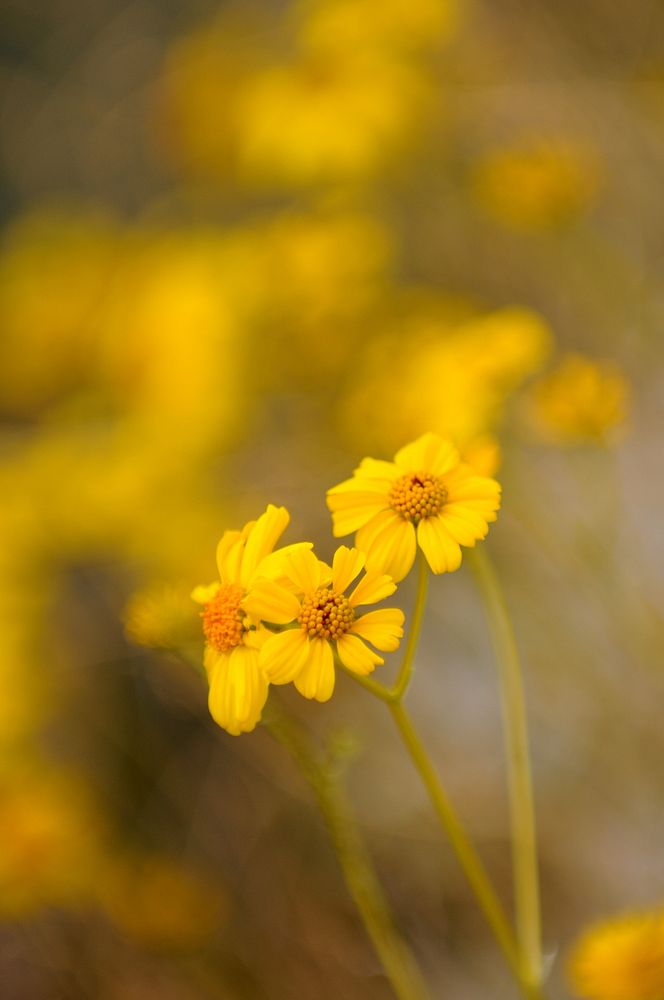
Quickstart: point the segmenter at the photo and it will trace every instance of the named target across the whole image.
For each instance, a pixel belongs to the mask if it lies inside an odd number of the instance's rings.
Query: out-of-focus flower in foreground
[[[397,581],[403,579],[412,567],[419,544],[432,571],[438,573],[456,570],[461,562],[461,545],[472,546],[487,534],[489,522],[494,521],[500,504],[500,485],[495,480],[478,475],[468,466],[462,463],[455,447],[434,433],[427,433],[398,451],[393,462],[365,458],[350,478],[327,492],[328,505],[332,513],[335,537],[357,532],[356,545],[368,555],[367,565],[370,569],[387,573]]]
[[[599,172],[595,155],[584,146],[569,140],[535,138],[490,152],[475,166],[471,178],[471,186],[476,199],[489,215],[507,226],[527,230],[550,229],[568,222],[578,216],[594,198],[599,182]]]
[[[241,531],[225,531],[216,551],[220,582],[196,587],[191,596],[202,605],[203,632],[206,640],[204,662],[210,684],[209,699],[210,712],[219,725],[233,735],[254,730],[268,695],[268,681],[259,664],[259,648],[270,634],[262,624],[262,620],[277,625],[292,622],[297,603],[285,590],[283,602],[278,602],[268,580],[273,559],[282,553],[307,547],[308,542],[273,553],[275,546],[290,520],[286,508],[269,505],[266,510],[256,521],[248,522]]]
[[[598,362],[578,354],[565,355],[555,370],[539,379],[532,388],[529,401],[528,414],[535,429],[544,437],[554,442],[563,444],[594,443],[604,444],[626,419],[629,397],[629,383],[616,365],[606,362]]]
[[[569,979],[574,993],[585,1000],[660,1000],[664,995],[664,909],[627,915],[599,923],[589,928],[578,941],[569,959],[568,968]]]
[[[289,553],[283,560],[281,582],[298,595],[296,626],[270,637],[261,648],[260,661],[270,682],[282,684],[292,681],[302,696],[324,702],[331,697],[335,685],[334,650],[346,668],[359,675],[367,675],[384,662],[366,643],[386,652],[397,650],[403,633],[404,613],[396,608],[379,609],[357,616],[357,607],[377,603],[395,592],[396,586],[391,577],[369,569],[349,594],[345,593],[365,567],[366,555],[356,549],[340,546],[335,553],[331,570],[311,552],[303,549]]]

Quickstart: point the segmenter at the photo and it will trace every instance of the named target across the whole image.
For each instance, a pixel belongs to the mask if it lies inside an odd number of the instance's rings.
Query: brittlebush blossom
[[[259,664],[259,648],[271,634],[262,623],[285,624],[292,620],[291,605],[279,606],[267,578],[283,552],[308,548],[308,543],[301,543],[273,552],[290,519],[286,508],[270,505],[257,520],[247,523],[241,531],[226,531],[218,545],[217,559],[220,581],[195,588],[191,597],[203,605],[202,617],[205,640],[204,664],[209,680],[209,706],[212,716],[219,725],[233,735],[253,730],[260,718],[268,693],[268,681]],[[266,590],[270,598],[266,605],[264,597]]]
[[[553,443],[572,445],[586,443],[605,444],[609,442],[626,419],[629,406],[630,388],[628,381],[616,364],[593,359],[576,353],[570,353],[563,356],[557,368],[539,379],[532,387],[526,412],[536,430]]]
[[[661,1000],[664,996],[664,910],[632,914],[602,922],[592,927],[580,938],[571,955],[568,965],[568,975],[575,995],[590,1000]]]
[[[335,537],[356,532],[356,546],[367,553],[368,569],[386,573],[399,582],[412,568],[418,544],[434,574],[456,570],[461,562],[461,546],[473,546],[477,540],[485,537],[500,505],[500,485],[493,479],[478,475],[467,465],[462,463],[458,452],[452,444],[433,433],[427,433],[398,451],[393,462],[365,458],[351,478],[328,491],[327,502],[332,513]]]
[[[331,568],[317,559],[313,553],[303,549],[288,553],[282,561],[280,582],[272,587],[276,609],[286,604],[285,594],[291,594],[294,627],[271,636],[261,647],[260,662],[271,684],[284,684],[293,681],[297,689],[304,697],[324,702],[331,698],[335,683],[334,653],[348,670],[364,677],[385,661],[367,643],[384,652],[396,651],[403,635],[404,613],[396,608],[379,609],[358,615],[358,607],[377,603],[395,592],[396,585],[390,576],[369,570],[347,595],[348,590],[365,567],[366,555],[356,549],[342,546],[336,550]]]

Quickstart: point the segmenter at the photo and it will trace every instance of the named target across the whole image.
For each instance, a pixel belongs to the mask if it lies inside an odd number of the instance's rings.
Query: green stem
[[[271,733],[289,752],[311,788],[326,825],[341,866],[347,886],[398,1000],[428,1000],[430,995],[413,955],[395,927],[381,886],[353,815],[350,804],[340,781],[338,769],[322,758],[314,747],[305,731],[276,706],[273,698],[264,721]]]
[[[387,703],[401,702],[405,695],[412,676],[415,655],[426,605],[429,569],[423,554],[419,551],[418,568],[418,578],[416,594],[411,624],[405,649],[396,681],[392,687],[387,687],[369,677],[359,675],[345,667],[346,666],[337,658],[337,666],[349,675],[358,683],[370,692]]]
[[[414,657],[416,650],[426,605],[429,570],[424,554],[419,550],[418,555],[418,577],[416,595],[411,624],[404,654],[397,679],[392,691],[392,695],[396,701],[401,701],[405,695],[412,675]]]
[[[531,992],[523,978],[518,946],[509,921],[492,885],[487,873],[464,828],[426,752],[419,736],[403,704],[404,699],[412,673],[413,663],[426,605],[428,574],[428,566],[422,552],[419,552],[418,582],[408,641],[395,685],[388,688],[370,678],[351,674],[356,681],[387,704],[406,748],[427,792],[449,842],[506,959],[517,979],[525,996],[533,1000],[538,995]]]
[[[483,865],[471,843],[447,795],[406,710],[401,703],[392,703],[389,707],[404,743],[428,793],[437,815],[466,877],[506,959],[518,979],[520,979],[520,965],[518,951],[512,930]]]
[[[505,735],[511,820],[517,936],[521,958],[521,974],[524,981],[536,989],[542,980],[541,929],[536,833],[525,702],[521,665],[509,613],[494,568],[485,550],[483,546],[468,554],[483,601],[498,664]]]

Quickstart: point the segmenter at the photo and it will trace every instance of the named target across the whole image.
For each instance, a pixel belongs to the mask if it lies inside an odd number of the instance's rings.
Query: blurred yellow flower
[[[491,151],[475,165],[471,175],[471,187],[478,202],[487,213],[503,224],[522,229],[546,229],[563,224],[579,215],[593,199],[599,186],[599,169],[596,156],[587,146],[566,139],[534,137],[513,145]]]
[[[599,923],[589,928],[582,936],[571,953],[568,965],[569,978],[574,994],[587,1000],[661,1000],[664,996],[664,910],[655,910],[647,912],[631,914]]]
[[[303,550],[289,553],[282,561],[279,584],[273,586],[275,602],[285,603],[281,584],[286,584],[297,596],[296,626],[276,634],[266,640],[260,651],[260,662],[271,683],[284,684],[292,681],[304,697],[324,702],[331,697],[335,686],[334,652],[346,668],[360,675],[367,675],[385,661],[366,642],[384,652],[397,650],[403,633],[404,613],[398,609],[379,609],[357,616],[357,607],[378,602],[394,593],[396,585],[390,577],[368,569],[362,579],[349,594],[345,593],[365,567],[366,555],[358,550],[341,546],[335,553],[331,570],[317,559],[311,551]]]
[[[0,913],[17,917],[43,907],[74,904],[87,898],[91,892],[101,858],[101,832],[98,818],[78,776],[69,771],[60,770],[43,760],[34,760],[20,766],[13,772],[0,775],[0,829],[2,833],[2,850],[0,854]]]
[[[411,145],[431,97],[425,74],[414,64],[359,50],[340,53],[333,57],[309,56],[292,61],[270,65],[252,75],[237,100],[237,158],[240,172],[246,180],[263,185],[307,186],[314,183],[361,180],[374,174],[388,160]]]
[[[502,460],[502,451],[499,441],[494,436],[487,434],[472,439],[462,452],[462,460],[478,474],[482,476],[493,477],[499,468]]]
[[[242,327],[236,304],[226,288],[225,269],[228,254],[226,238],[219,230],[192,229],[157,232],[139,230],[127,234],[125,250],[114,281],[112,298],[99,320],[100,333],[98,377],[117,410],[134,421],[133,433],[150,437],[156,444],[165,443],[171,455],[178,444],[191,455],[225,442],[242,405],[240,350]],[[197,431],[194,437],[184,429],[195,423]]]
[[[394,325],[394,333],[376,338],[355,365],[356,374],[339,401],[339,418],[343,432],[354,450],[394,451],[404,439],[414,438],[430,428],[458,443],[462,450],[494,430],[500,422],[507,400],[525,378],[542,367],[550,351],[552,340],[550,329],[538,313],[515,306],[476,316],[456,316],[441,302],[427,300],[405,304],[405,312]],[[381,399],[386,404],[376,408],[375,399]]]
[[[110,864],[102,874],[98,891],[100,901],[108,916],[122,932],[147,947],[180,950],[201,947],[224,922],[228,911],[227,895],[220,887],[210,883],[209,873],[203,876],[192,871],[175,859],[159,855],[125,858]]]
[[[391,235],[382,220],[365,212],[342,210],[321,204],[306,212],[289,210],[244,230],[244,243],[250,248],[244,280],[251,279],[248,296],[252,334],[265,364],[252,366],[251,377],[282,392],[284,384],[292,385],[296,379],[311,393],[312,387],[348,370],[351,356],[355,357],[358,329],[365,330],[364,317],[374,304],[384,298],[393,252]]]
[[[180,649],[191,641],[195,619],[192,610],[190,595],[182,588],[178,588],[172,585],[161,584],[148,586],[134,593],[127,604],[123,616],[125,632],[132,641],[142,646],[175,650]]]
[[[417,135],[434,96],[432,68],[423,57],[425,49],[438,46],[451,29],[450,4],[419,0],[405,14],[393,0],[385,7],[374,0],[363,0],[363,4],[304,4],[280,14],[261,12],[263,31],[242,25],[242,16],[236,11],[178,41],[166,59],[162,83],[163,111],[161,123],[164,141],[171,155],[190,173],[223,181],[231,177],[251,185],[270,188],[365,180],[397,154],[409,151],[410,141]]]
[[[472,469],[461,462],[457,450],[448,442],[433,433],[428,433],[398,451],[393,462],[365,458],[350,479],[329,490],[326,498],[333,517],[335,537],[356,532],[356,546],[367,553],[367,564],[370,569],[387,573],[397,581],[405,577],[413,565],[418,544],[422,550],[433,573],[457,570],[461,562],[461,545],[472,546],[487,535],[489,522],[495,521],[500,503],[500,486],[495,480],[476,475]]]
[[[450,37],[457,23],[458,7],[456,0],[412,0],[408,4],[398,0],[301,0],[295,7],[295,17],[302,19],[298,36],[301,45],[308,50],[320,52],[343,52],[358,48],[408,54],[437,48]]]
[[[216,557],[221,582],[194,588],[192,598],[203,605],[203,631],[206,640],[204,662],[209,681],[209,706],[212,716],[219,725],[233,735],[254,730],[268,695],[268,680],[259,663],[259,648],[270,635],[260,622],[267,621],[275,625],[291,623],[299,609],[293,594],[283,591],[279,600],[275,600],[274,587],[266,577],[284,552],[310,547],[306,542],[273,552],[274,547],[290,520],[286,508],[270,505],[256,521],[248,522],[241,531],[226,531],[219,543]]]
[[[599,362],[579,354],[570,353],[563,357],[555,370],[541,378],[533,385],[526,404],[526,413],[533,427],[545,438],[560,444],[591,443],[605,443],[626,419],[630,392],[629,383],[617,366],[608,362]]]
[[[63,397],[85,386],[96,359],[99,333],[98,319],[108,297],[121,243],[121,234],[112,221],[99,212],[42,210],[19,217],[5,233],[0,260],[0,312],[2,316],[2,337],[0,341],[0,392],[3,410],[22,416],[55,405]]]

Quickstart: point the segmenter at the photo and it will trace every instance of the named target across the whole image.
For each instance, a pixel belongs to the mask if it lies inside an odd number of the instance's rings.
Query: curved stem
[[[412,675],[414,657],[416,650],[426,605],[429,570],[426,560],[422,552],[418,550],[418,577],[415,601],[406,647],[396,682],[392,690],[392,694],[395,700],[400,700],[404,697]]]
[[[414,658],[424,613],[427,592],[428,564],[420,551],[418,583],[409,636],[397,679],[393,687],[387,687],[368,677],[359,676],[346,669],[356,682],[387,704],[403,741],[419,774],[438,817],[466,877],[526,1000],[543,1000],[539,973],[536,978],[531,971],[531,961],[527,961],[522,934],[516,939],[511,925],[480,858],[473,846],[425,750],[421,740],[404,706],[403,701],[412,675]]]
[[[404,654],[395,683],[392,687],[388,687],[366,676],[359,675],[345,666],[337,656],[336,662],[338,666],[364,688],[387,703],[400,702],[404,697],[412,676],[414,659],[426,605],[429,569],[423,554],[419,551],[418,568],[418,581],[410,628]]]
[[[468,881],[505,957],[516,976],[520,979],[520,965],[517,945],[510,925],[482,863],[470,841],[447,795],[406,710],[401,703],[393,703],[389,707],[404,743],[428,793],[440,821]]]
[[[398,1000],[428,1000],[430,995],[413,955],[394,925],[386,899],[356,822],[336,768],[321,756],[312,744],[308,734],[281,710],[277,709],[273,699],[264,721],[272,735],[288,750],[311,788],[326,825],[341,866],[347,886]]]
[[[481,593],[498,664],[505,735],[511,820],[517,935],[521,957],[522,977],[535,988],[542,980],[541,929],[536,833],[525,702],[520,661],[509,613],[494,568],[483,546],[469,553],[476,581]]]

